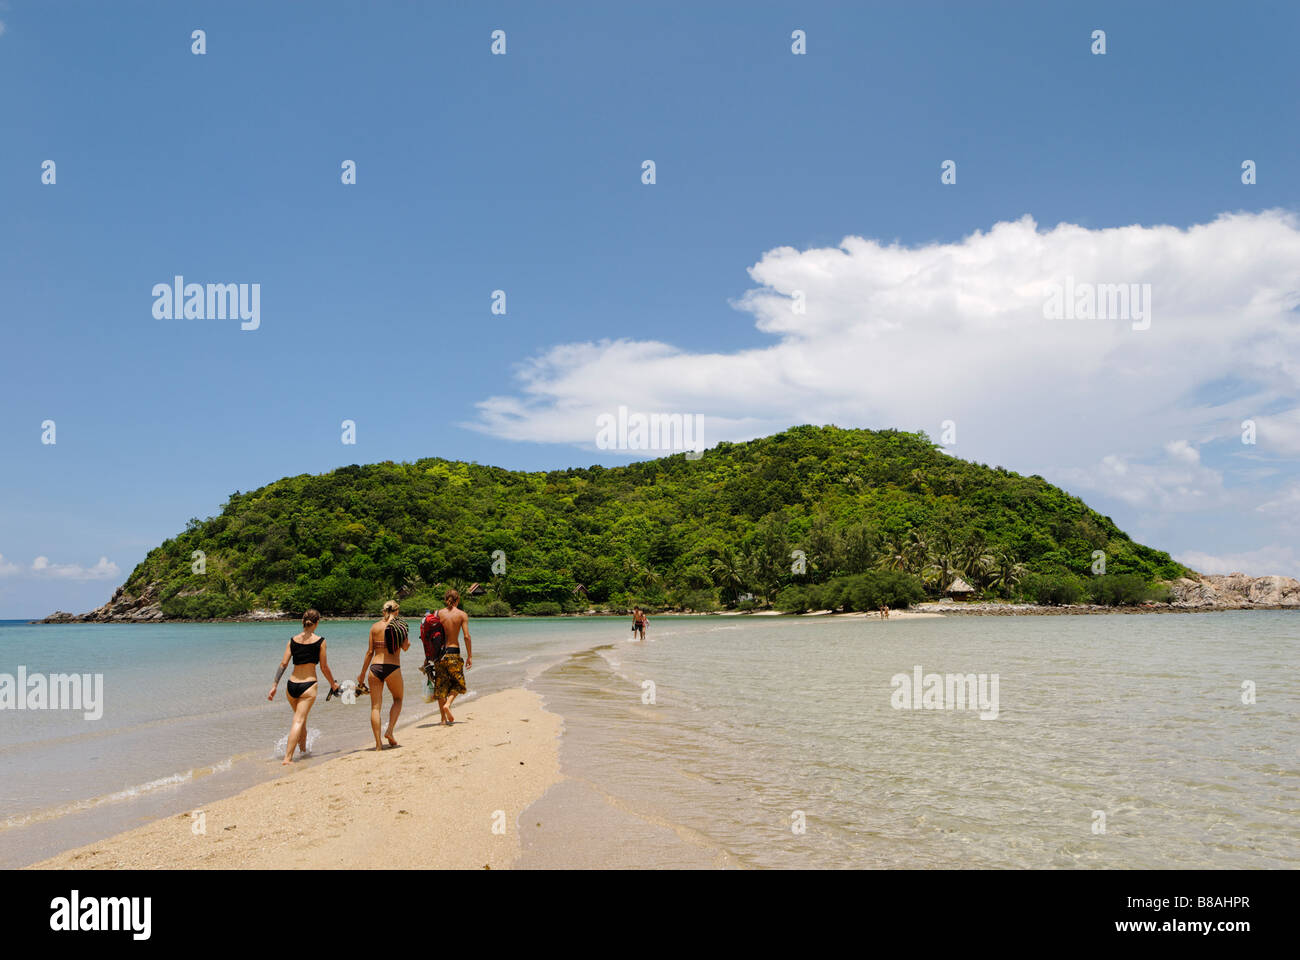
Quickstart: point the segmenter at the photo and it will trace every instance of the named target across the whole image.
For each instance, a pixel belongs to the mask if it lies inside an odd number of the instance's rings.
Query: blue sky
[[[1242,331],[1281,350],[1293,344],[1295,273],[1266,252],[1289,249],[1298,202],[1294,5],[1024,4],[293,4],[0,3],[0,405],[0,618],[99,605],[153,545],[218,508],[230,492],[350,463],[436,455],[531,469],[629,461],[629,453],[594,449],[590,412],[619,406],[703,414],[715,439],[735,439],[806,421],[938,431],[947,410],[959,426],[953,454],[1043,475],[1080,494],[1137,537],[1213,568],[1236,560],[1253,573],[1300,573],[1294,542],[1299,391],[1295,369],[1220,343],[1255,290],[1281,291]],[[1036,225],[979,261],[1003,263],[1063,222],[1082,229],[1082,247],[1047,239],[1040,256],[1132,265],[1134,283],[1154,276],[1166,303],[1216,263],[1212,310],[1180,334],[1178,310],[1162,313],[1149,339],[1108,346],[1092,359],[1129,380],[1094,379],[1046,398],[1026,371],[1043,365],[1014,348],[967,378],[953,344],[988,342],[957,295],[951,322],[894,298],[889,330],[908,325],[910,340],[865,329],[859,372],[791,386],[765,364],[820,355],[801,332],[779,331],[747,292],[781,292],[807,269],[832,277],[821,301],[830,338],[871,306],[859,279],[888,257],[875,247],[841,264],[844,237],[963,255],[969,238],[1029,215]],[[193,282],[261,283],[261,328],[246,332],[230,320],[155,320],[151,287],[178,274]],[[1207,225],[1234,212],[1247,215],[1191,246],[1159,232],[1121,234],[1107,228]],[[931,346],[934,360],[884,397],[853,393],[881,372],[919,361]],[[700,382],[752,355],[755,383]],[[1234,436],[1245,413],[1269,428],[1247,449]],[[1160,364],[1182,345],[1194,376]],[[357,445],[340,445],[341,420],[357,422]],[[506,30],[507,55],[490,55],[492,30]],[[807,55],[791,54],[791,30],[807,31]],[[507,291],[506,316],[489,312],[494,289]],[[940,184],[943,160],[957,161],[957,184]],[[1106,30],[1107,54],[1090,53],[1092,30]],[[357,184],[340,184],[342,161],[357,162]],[[207,54],[191,54],[192,30],[206,30]],[[1258,183],[1241,184],[1242,160],[1257,162]],[[57,163],[57,184],[41,184],[42,161]],[[40,443],[44,420],[56,421],[57,444]],[[655,160],[657,183],[641,183],[643,160]],[[1027,337],[999,326],[1010,347]]]

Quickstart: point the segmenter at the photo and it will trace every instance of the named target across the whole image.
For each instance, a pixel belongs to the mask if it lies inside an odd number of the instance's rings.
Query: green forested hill
[[[1185,573],[1168,555],[1133,542],[1113,522],[1042,479],[954,459],[919,434],[804,426],[752,442],[718,445],[693,462],[680,455],[623,466],[529,473],[438,459],[344,467],[324,475],[288,477],[251,492],[233,494],[216,517],[191,521],[184,532],[151,551],[127,580],[126,592],[135,595],[155,583],[168,617],[220,617],[260,607],[299,611],[312,605],[327,614],[372,612],[389,596],[411,597],[407,609],[426,605],[442,583],[483,582],[496,611],[539,612],[640,604],[708,609],[752,592],[760,601],[775,599],[784,588],[887,569],[906,572],[935,593],[959,574],[985,595],[1015,596],[1049,581],[1089,579],[1094,550],[1105,550],[1107,573],[1149,582]],[[505,573],[493,573],[494,551],[503,551]],[[205,571],[192,572],[194,551],[203,551]]]

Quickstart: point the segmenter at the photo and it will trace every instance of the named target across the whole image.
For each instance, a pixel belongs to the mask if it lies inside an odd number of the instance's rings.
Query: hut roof
[[[947,593],[971,593],[975,592],[973,587],[966,583],[962,578],[957,577],[946,590]]]

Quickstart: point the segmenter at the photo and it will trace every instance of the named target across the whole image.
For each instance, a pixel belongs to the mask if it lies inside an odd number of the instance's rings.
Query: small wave
[[[288,734],[284,734],[277,742],[271,755],[275,759],[282,759],[288,747]],[[320,728],[313,728],[309,727],[307,731],[307,754],[311,754],[312,750],[321,733]]]
[[[171,774],[109,794],[78,801],[74,803],[6,818],[0,825],[0,831],[56,819],[61,817],[93,809],[102,805],[135,799],[165,788],[176,786],[193,781],[197,777],[230,771],[236,758],[232,756],[210,766],[194,768],[190,770]]]
[[[130,787],[102,798],[102,802],[113,802],[121,800],[134,798],[161,788],[175,785],[193,780],[195,773],[195,769],[181,773],[177,773],[148,782],[144,784]]]

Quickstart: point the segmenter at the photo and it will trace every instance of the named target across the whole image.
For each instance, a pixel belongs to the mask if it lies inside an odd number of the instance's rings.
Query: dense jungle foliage
[[[344,467],[327,474],[288,477],[251,492],[233,494],[217,516],[191,520],[184,532],[153,549],[131,574],[125,589],[133,594],[156,582],[168,617],[225,617],[260,608],[300,611],[311,606],[328,615],[375,613],[383,600],[396,595],[409,613],[438,605],[444,586],[480,584],[485,593],[466,600],[472,615],[544,614],[594,609],[710,609],[772,605],[789,611],[833,603],[839,610],[897,606],[942,593],[959,576],[982,598],[1028,598],[1056,604],[1090,597],[1106,603],[1132,603],[1160,596],[1156,582],[1186,574],[1167,554],[1135,543],[1110,520],[1041,478],[949,457],[922,434],[803,426],[752,442],[720,444],[695,461],[679,455],[611,468],[597,466],[533,473],[438,459]],[[1106,576],[1094,576],[1095,551],[1104,551]]]

